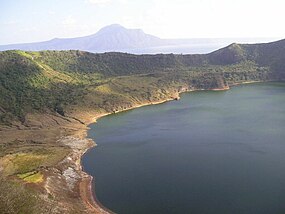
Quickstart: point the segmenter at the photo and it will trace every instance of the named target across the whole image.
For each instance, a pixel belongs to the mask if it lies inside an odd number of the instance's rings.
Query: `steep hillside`
[[[280,41],[269,43],[250,45],[241,45],[244,50],[246,51],[248,59],[255,61],[259,66],[269,66],[271,70],[273,70],[276,72],[285,74],[284,73],[285,52],[285,40],[280,40]]]
[[[66,112],[70,115],[79,108],[90,108],[102,111],[113,111],[118,106],[130,106],[136,103],[156,101],[168,96],[166,91],[170,89],[174,94],[180,88],[210,89],[220,86],[215,83],[217,75],[225,85],[246,81],[258,81],[284,79],[285,40],[273,43],[250,45],[233,44],[207,55],[175,55],[171,54],[165,55],[161,54],[155,55],[135,55],[120,53],[95,54],[79,51],[48,51],[36,52],[8,51],[0,53],[0,86],[1,90],[0,97],[0,122],[8,124],[13,120],[19,120],[24,124],[26,113],[41,112],[58,113],[64,116]]]
[[[234,43],[230,45],[229,46],[216,51],[208,55],[209,60],[211,64],[224,65],[234,64],[247,60],[247,54],[241,45]]]
[[[285,40],[281,40],[275,42],[259,44],[232,44],[229,46],[216,51],[208,55],[212,64],[226,65],[236,63],[247,60],[255,62],[259,66],[270,67],[271,70],[277,72],[284,72],[285,48]]]

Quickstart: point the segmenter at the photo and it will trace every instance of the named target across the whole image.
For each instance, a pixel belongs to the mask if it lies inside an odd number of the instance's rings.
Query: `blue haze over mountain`
[[[235,42],[242,43],[248,43],[267,42],[275,40],[275,38],[227,38],[205,39],[207,38],[199,39],[162,39],[155,36],[144,33],[142,29],[129,29],[117,24],[111,25],[103,28],[96,33],[88,36],[73,38],[56,38],[48,41],[33,43],[2,45],[0,47],[0,51],[9,50],[14,50],[16,49],[30,51],[53,50],[78,50],[101,53],[104,52],[126,52],[136,54],[172,53],[180,54],[181,53],[185,54],[192,53],[208,53],[228,45]]]

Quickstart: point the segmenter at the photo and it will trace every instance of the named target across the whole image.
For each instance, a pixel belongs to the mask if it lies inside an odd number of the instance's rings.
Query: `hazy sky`
[[[117,23],[129,28],[141,28],[147,33],[155,35],[164,38],[195,38],[202,37],[206,38],[221,37],[274,37],[285,38],[285,30],[284,26],[285,16],[285,0],[0,0],[0,44],[30,42],[48,40],[57,37],[71,37],[82,36],[92,34],[99,30],[100,28],[110,24]]]

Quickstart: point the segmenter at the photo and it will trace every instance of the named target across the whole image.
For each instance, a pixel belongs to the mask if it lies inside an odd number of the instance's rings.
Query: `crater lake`
[[[181,99],[158,105],[147,106],[103,117],[89,127],[88,137],[92,138],[98,145],[88,151],[82,158],[82,163],[86,172],[95,177],[96,197],[104,206],[115,212],[124,214],[159,213],[180,213],[203,214],[237,213],[252,214],[285,213],[285,83],[258,83],[236,86],[227,91],[199,91],[181,94]]]

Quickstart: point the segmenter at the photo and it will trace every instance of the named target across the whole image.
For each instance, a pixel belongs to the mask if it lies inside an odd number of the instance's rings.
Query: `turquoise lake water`
[[[224,213],[235,214],[285,214],[285,83],[259,83],[237,86],[228,91],[205,91],[186,93],[182,94],[180,101],[173,101],[158,105],[148,106],[100,118],[97,123],[90,126],[89,137],[95,140],[98,146],[89,150],[82,158],[84,170],[96,178],[96,196],[102,204],[116,213],[137,214],[145,213],[152,214],[162,213],[219,214]]]

